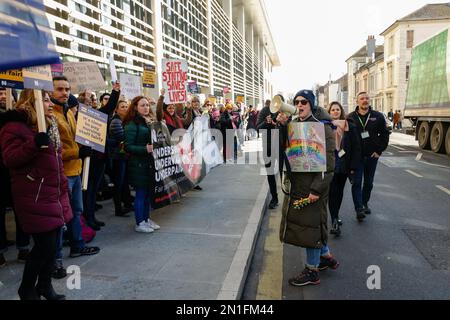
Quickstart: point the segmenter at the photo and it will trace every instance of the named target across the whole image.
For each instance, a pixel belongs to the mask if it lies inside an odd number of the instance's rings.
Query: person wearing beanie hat
[[[75,119],[77,119],[79,103],[77,98],[74,95],[70,94],[69,97],[67,104],[69,108],[73,113],[75,117]]]
[[[331,118],[324,108],[315,106],[315,96],[311,90],[301,90],[295,95],[294,102],[298,112],[298,117],[294,117],[290,122],[297,123],[319,122],[323,123],[325,131],[326,163],[326,172],[291,172],[288,167],[288,173],[284,182],[284,188],[288,193],[284,200],[282,212],[282,220],[280,226],[280,240],[285,243],[304,248],[306,249],[307,262],[304,271],[297,276],[289,280],[289,285],[301,287],[308,285],[320,285],[319,271],[330,268],[335,269],[340,265],[333,257],[328,246],[328,227],[327,222],[328,214],[327,207],[330,183],[333,177],[335,162],[334,154],[335,146],[335,136],[331,124]],[[280,113],[277,118],[282,127],[283,145],[289,145],[287,127],[289,120],[287,115]],[[306,198],[308,205],[300,209],[293,207],[292,202]],[[303,156],[308,157],[307,153]]]

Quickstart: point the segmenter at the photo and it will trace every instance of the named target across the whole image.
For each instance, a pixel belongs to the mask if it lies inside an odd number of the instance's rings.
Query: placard
[[[37,89],[42,90],[53,91],[54,87],[53,88],[52,74],[50,65],[46,65],[44,66],[36,66],[25,68],[23,70],[24,88],[31,89]]]
[[[143,87],[148,88],[155,88],[156,84],[156,70],[154,66],[150,65],[144,65],[143,80]]]
[[[324,124],[317,122],[291,122],[288,126],[288,134],[289,146],[286,150],[286,154],[291,167],[292,172],[324,172],[327,170],[326,161],[326,145]]]
[[[142,95],[142,80],[140,76],[133,75],[122,73],[120,73],[119,76],[121,87],[121,94],[125,96],[125,98],[131,100],[136,97]]]
[[[62,63],[58,63],[60,64],[51,64],[51,68],[52,76],[54,77],[58,77],[63,76],[64,72],[64,67]]]
[[[17,70],[12,70],[4,71],[0,72],[0,87],[16,89],[23,89],[24,87],[23,78],[23,74],[21,69],[15,69]]]
[[[237,95],[236,98],[236,102],[239,103],[244,103],[244,95]]]
[[[168,59],[163,59],[162,64],[162,77],[163,87],[166,91],[165,96],[165,103],[168,104],[184,103],[187,102],[187,91],[188,69],[188,65],[186,60]]]
[[[79,106],[75,141],[83,145],[88,146],[97,151],[103,153],[105,152],[105,145],[106,141],[107,129],[108,116],[105,114],[90,107],[84,106]]]
[[[110,54],[109,60],[110,66],[111,81],[114,83],[118,81],[117,73],[115,65],[115,60],[114,62],[113,54]]]
[[[64,63],[64,75],[68,80],[71,87],[71,92],[75,94],[88,90],[98,91],[107,89],[106,88],[105,82],[96,62],[92,61],[87,61],[83,62],[70,62]]]
[[[192,94],[198,94],[200,93],[200,89],[197,83],[198,82],[194,80],[190,80],[189,82],[188,80],[188,91]]]

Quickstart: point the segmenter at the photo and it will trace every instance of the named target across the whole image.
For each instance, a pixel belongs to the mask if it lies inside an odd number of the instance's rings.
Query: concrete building
[[[318,105],[328,109],[329,104],[335,101],[339,102],[343,106],[344,110],[348,110],[348,76],[344,75],[339,79],[335,81],[329,81],[326,85],[322,86],[316,86],[316,92],[318,99]]]
[[[113,55],[118,72],[142,74],[144,64],[155,65],[158,75],[162,58],[180,58],[188,60],[190,80],[196,80],[203,93],[223,96],[224,88],[231,88],[230,98],[235,98],[239,94],[244,94],[247,104],[257,104],[273,96],[273,85],[271,81],[272,67],[281,65],[273,39],[263,0],[68,0],[44,0],[48,19],[57,48],[64,61],[80,61],[89,60],[97,62],[105,78],[109,81],[109,56]],[[162,83],[159,75],[158,86]],[[152,93],[157,94],[157,87]]]
[[[386,100],[385,110],[400,110],[403,112],[405,104],[412,50],[413,46],[429,38],[450,25],[450,3],[443,3],[439,4],[430,4],[425,6],[401,19],[396,21],[384,31],[380,34],[384,37],[385,42],[384,59],[384,69],[385,73],[384,82],[384,93]]]

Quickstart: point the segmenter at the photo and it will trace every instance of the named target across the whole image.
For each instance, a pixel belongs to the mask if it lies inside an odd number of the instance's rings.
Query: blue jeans
[[[320,257],[322,256],[326,256],[330,253],[330,249],[327,245],[320,249],[316,249],[308,248],[306,249],[307,259],[307,266],[314,269],[318,268],[320,264]]]
[[[99,189],[104,175],[105,169],[105,161],[102,159],[96,159],[92,156],[91,160],[89,172],[88,187],[84,195],[84,212],[87,222],[93,224],[95,220],[95,213],[96,199],[97,193]]]
[[[75,251],[83,249],[85,247],[85,243],[82,237],[82,231],[80,217],[83,211],[82,188],[81,176],[74,176],[72,177],[67,177],[68,179],[69,188],[71,205],[73,215],[73,219],[67,224],[69,239],[71,250],[75,250]],[[62,260],[63,254],[62,255],[63,243],[63,232],[60,232],[57,238],[57,247],[56,260]]]
[[[134,203],[135,214],[136,224],[138,225],[142,222],[148,220],[150,216],[151,204],[151,194],[150,189],[151,188],[148,187],[144,188],[136,188],[136,195]]]
[[[359,166],[354,175],[352,189],[352,193],[354,205],[357,212],[361,211],[364,207],[368,205],[373,187],[374,178],[378,162],[378,159],[367,156],[364,156],[362,162]],[[364,185],[363,182],[363,176],[364,178]]]

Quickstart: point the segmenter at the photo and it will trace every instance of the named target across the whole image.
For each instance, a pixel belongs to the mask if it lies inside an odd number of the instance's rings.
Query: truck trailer
[[[431,150],[436,153],[446,153],[450,156],[450,36],[450,25],[449,27],[430,38],[416,45],[413,49],[407,95],[404,115],[406,119],[410,119],[415,126],[415,135],[421,149],[426,149]]]

